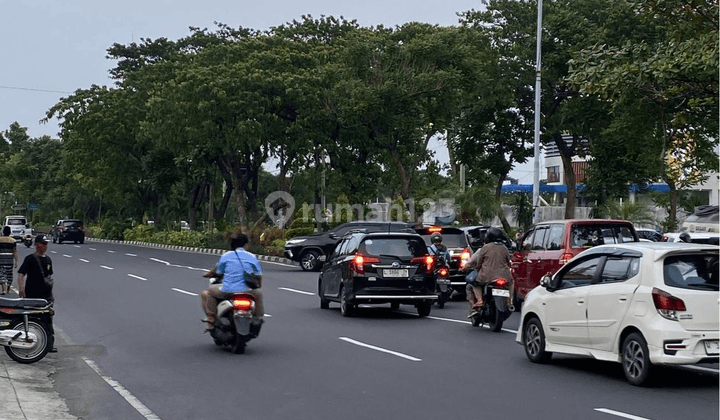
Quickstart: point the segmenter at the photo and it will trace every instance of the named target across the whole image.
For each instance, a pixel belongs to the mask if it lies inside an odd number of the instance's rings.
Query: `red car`
[[[633,242],[638,242],[639,238],[631,222],[620,220],[588,219],[581,220],[567,220],[547,221],[531,226],[513,252],[512,259],[512,271],[514,282],[515,298],[519,301],[524,300],[526,294],[538,285],[542,276],[546,274],[553,274],[580,252],[597,245]]]

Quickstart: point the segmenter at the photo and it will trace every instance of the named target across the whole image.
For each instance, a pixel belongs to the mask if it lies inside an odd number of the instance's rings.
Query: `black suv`
[[[81,220],[75,219],[65,219],[63,220],[58,220],[57,224],[52,227],[52,243],[61,243],[64,241],[74,241],[74,243],[84,244],[85,234],[83,223]]]
[[[420,317],[429,316],[432,305],[437,298],[435,291],[434,260],[428,253],[423,239],[418,234],[397,232],[372,233],[354,232],[342,238],[326,261],[319,276],[318,287],[321,308],[328,309],[330,301],[339,302],[342,316],[352,316],[360,303],[373,304],[390,303],[392,309],[398,309],[400,304],[410,304],[415,306]]]
[[[301,236],[293,237],[285,243],[284,256],[289,259],[299,262],[302,269],[306,271],[316,271],[320,269],[322,265],[323,256],[326,257],[331,253],[336,244],[344,235],[353,230],[363,230],[368,233],[373,232],[381,232],[404,231],[412,229],[413,224],[404,222],[357,221],[340,224],[327,232],[305,236]]]

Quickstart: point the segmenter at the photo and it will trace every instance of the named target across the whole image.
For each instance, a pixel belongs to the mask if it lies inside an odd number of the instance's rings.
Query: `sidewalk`
[[[21,364],[11,359],[3,350],[0,354],[0,420],[44,420],[48,419],[67,420],[77,420],[78,418],[69,414],[69,410],[63,399],[54,391],[52,377],[56,372],[56,358],[50,353],[41,360],[31,364]],[[12,289],[11,293],[5,296],[9,298],[18,298],[16,290]],[[60,339],[56,333],[56,341]]]

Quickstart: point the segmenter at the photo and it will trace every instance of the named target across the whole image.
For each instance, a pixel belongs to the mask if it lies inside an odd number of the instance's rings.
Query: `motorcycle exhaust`
[[[2,330],[0,333],[0,345],[16,348],[25,349],[31,349],[37,345],[37,335],[32,332],[28,332],[26,336],[24,331],[18,330]]]
[[[510,304],[512,305],[509,305],[508,309],[510,312],[514,312],[515,310],[515,309],[514,305]]]

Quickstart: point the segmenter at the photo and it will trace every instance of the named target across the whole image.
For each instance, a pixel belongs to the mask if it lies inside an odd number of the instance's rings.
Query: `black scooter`
[[[508,305],[507,301],[510,296],[510,282],[503,278],[498,278],[484,286],[483,301],[483,305],[478,309],[469,317],[473,326],[477,327],[487,323],[490,328],[493,332],[499,332],[502,328],[503,323],[511,314],[515,310],[512,304]]]
[[[436,292],[438,296],[437,303],[439,309],[444,308],[445,302],[449,301],[453,291],[449,277],[449,265],[442,256],[436,254],[435,259],[434,273],[436,280]]]
[[[216,345],[221,346],[229,346],[231,351],[236,354],[240,354],[244,353],[247,342],[254,338],[258,337],[263,322],[263,318],[259,318],[252,316],[255,309],[255,298],[252,294],[246,293],[234,293],[230,297],[218,301],[217,310],[217,315],[213,324],[213,328],[208,331],[212,337]],[[209,284],[217,284],[222,283],[222,277],[212,277]]]
[[[0,298],[0,345],[4,346],[7,354],[15,361],[26,364],[37,362],[43,358],[52,349],[53,339],[52,334],[48,326],[51,325],[51,316],[55,314],[51,303],[44,299],[16,298]]]

